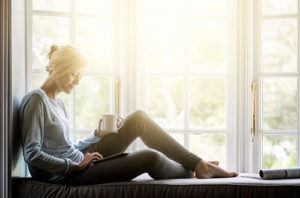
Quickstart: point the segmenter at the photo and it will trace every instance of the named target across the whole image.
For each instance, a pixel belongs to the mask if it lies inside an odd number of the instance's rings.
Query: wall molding
[[[11,172],[9,154],[9,147],[10,143],[9,134],[11,126],[10,122],[11,104],[11,69],[11,35],[11,0],[1,0],[0,3],[0,197],[3,198],[10,197],[11,180],[10,173]]]

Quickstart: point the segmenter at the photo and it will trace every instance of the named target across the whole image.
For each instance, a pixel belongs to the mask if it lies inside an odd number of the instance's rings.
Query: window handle
[[[252,142],[253,142],[256,135],[256,107],[257,91],[257,80],[254,80],[252,83],[251,87],[252,93],[252,128],[251,128]]]

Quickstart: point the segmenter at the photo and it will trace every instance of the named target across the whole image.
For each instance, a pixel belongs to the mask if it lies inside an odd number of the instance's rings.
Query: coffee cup
[[[117,133],[118,132],[118,128],[117,124],[119,120],[116,115],[112,114],[104,114],[100,120],[99,123],[98,129],[102,130],[100,131],[109,132],[113,132]]]

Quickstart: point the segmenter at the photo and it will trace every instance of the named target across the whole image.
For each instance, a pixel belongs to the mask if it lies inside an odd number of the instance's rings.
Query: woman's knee
[[[147,113],[143,112],[145,111],[140,110],[136,110],[132,112],[125,118],[124,123],[126,125],[130,124],[129,125],[131,124],[129,123],[137,123],[137,122],[142,120],[148,117]]]
[[[151,149],[143,149],[145,150],[141,150],[140,153],[143,159],[148,165],[152,165],[157,163],[161,161],[159,160],[162,160],[162,155],[158,151]]]
[[[134,119],[140,119],[148,116],[147,113],[141,110],[136,110],[132,112],[131,112],[128,117],[130,117]]]

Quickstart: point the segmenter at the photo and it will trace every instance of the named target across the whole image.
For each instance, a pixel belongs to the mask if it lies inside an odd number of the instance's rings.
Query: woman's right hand
[[[100,153],[96,152],[92,153],[86,153],[83,160],[76,166],[75,171],[83,171],[88,166],[93,162],[91,161],[98,160],[99,160],[103,158],[103,157]]]

